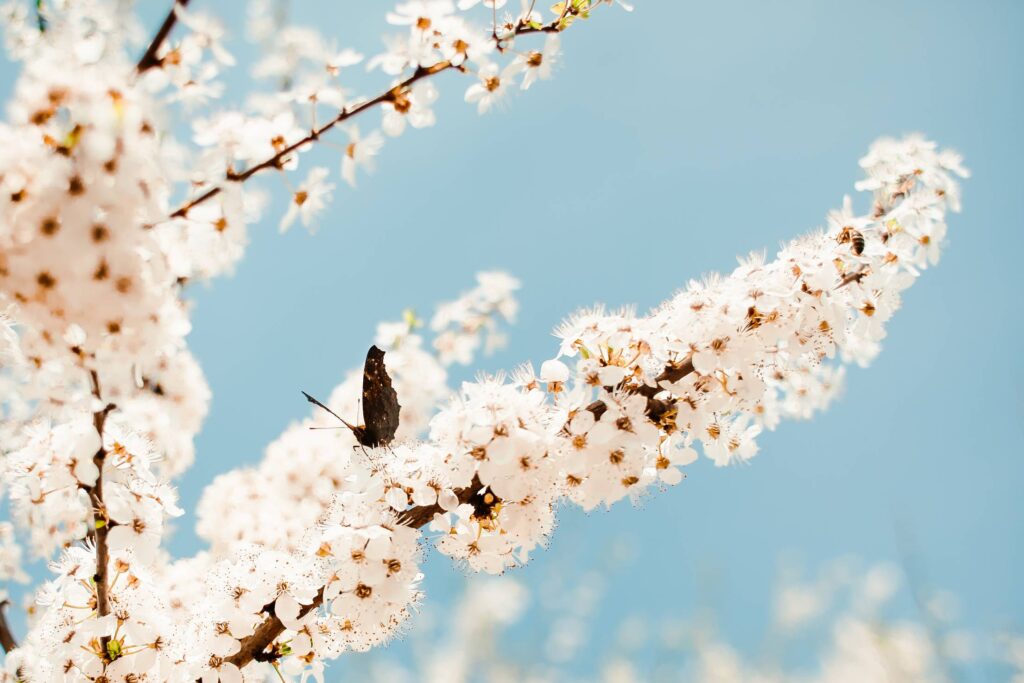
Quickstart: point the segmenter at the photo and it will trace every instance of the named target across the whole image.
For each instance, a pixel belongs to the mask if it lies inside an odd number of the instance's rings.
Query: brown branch
[[[676,383],[695,371],[691,357],[687,357],[684,361],[677,363],[671,363],[655,378],[659,385],[663,382]]]
[[[241,640],[239,652],[225,660],[241,669],[253,661],[272,661],[276,656],[267,650],[285,630],[285,626],[273,612],[272,606],[265,608],[269,616],[252,634]],[[436,503],[428,506],[417,506],[403,512],[399,519],[399,523],[410,528],[420,528],[430,523],[433,519],[435,514],[444,512],[440,505]],[[691,358],[687,358],[683,361],[669,364],[655,379],[658,384],[665,382],[677,382],[692,373],[694,369]],[[648,413],[654,416],[664,414],[667,405],[665,401],[654,398],[662,389],[645,385],[632,391],[648,397]],[[455,491],[460,504],[467,503],[484,486],[477,477],[469,487]],[[303,606],[299,613],[300,618],[323,603],[323,589],[321,589],[311,604]],[[596,401],[586,407],[599,418],[606,409],[605,403]]]
[[[273,611],[273,605],[266,607],[270,613],[270,617],[258,626],[254,633],[242,641],[240,652],[227,660],[240,668],[244,666],[251,661],[272,661],[273,657],[264,651],[285,630],[285,626]],[[297,616],[301,619],[310,612],[323,604],[324,591],[322,587],[310,604],[302,606]],[[238,658],[245,660],[239,664]]]
[[[276,657],[273,651],[267,651],[278,637],[284,633],[286,627],[274,613],[271,605],[264,609],[269,616],[252,634],[241,640],[239,652],[225,660],[241,669],[253,661],[273,661]],[[412,528],[420,528],[430,523],[436,514],[445,512],[436,502],[434,505],[413,507],[400,514],[399,523]],[[695,371],[690,357],[682,361],[669,363],[655,379],[659,385],[663,382],[677,382]],[[656,386],[645,385],[632,390],[648,398],[648,413],[655,416],[665,413],[667,403],[654,397],[663,390]],[[469,502],[484,485],[475,477],[470,486],[455,491],[460,504]],[[311,603],[302,607],[299,613],[300,618],[323,604],[323,588]],[[604,402],[596,401],[586,407],[598,417],[607,409]]]
[[[253,661],[273,661],[277,656],[268,649],[279,636],[284,633],[286,627],[274,613],[271,605],[263,609],[270,615],[252,634],[241,640],[239,652],[225,660],[241,669]],[[445,512],[439,503],[427,506],[417,506],[403,512],[398,520],[400,524],[412,528],[420,528],[430,523],[436,514]],[[688,357],[684,361],[671,363],[655,378],[657,383],[679,381],[694,371],[692,360]],[[654,397],[663,390],[658,387],[644,385],[632,390],[648,398],[648,413],[655,417],[665,412],[668,403]],[[483,487],[482,481],[475,477],[470,486],[455,491],[460,504],[469,502]],[[323,604],[323,587],[312,602],[302,607],[299,613],[300,618]],[[607,408],[602,401],[596,401],[585,407],[599,418]]]
[[[844,276],[836,287],[835,289],[839,289],[853,282],[857,282],[859,284],[861,280],[869,274],[870,274],[870,269],[865,265]]]
[[[150,69],[161,65],[163,60],[156,55],[168,37],[178,20],[177,10],[179,7],[183,8],[188,5],[189,0],[176,0],[152,40],[149,46],[136,65],[136,71],[140,74]]]
[[[5,653],[9,653],[18,647],[16,640],[10,628],[6,618],[5,609],[11,603],[7,600],[3,600],[0,604],[0,647],[2,647]]]
[[[285,626],[273,611],[273,606],[263,608],[269,615],[267,619],[259,625],[255,631],[240,642],[240,651],[225,660],[241,669],[253,661],[270,661],[275,658],[272,652],[268,653],[267,649],[285,630]],[[402,513],[399,524],[413,528],[420,528],[430,523],[436,513],[445,512],[439,505],[435,505],[414,507]],[[483,484],[475,477],[473,482],[469,487],[456,491],[460,504],[469,502],[473,495],[479,491]],[[299,612],[299,619],[313,610],[323,604],[323,587],[310,604],[302,606]]]
[[[289,155],[312,143],[339,124],[361,113],[386,102],[396,102],[406,97],[411,86],[418,81],[451,69],[463,69],[446,60],[427,67],[420,67],[409,77],[373,98],[357,105],[351,109],[343,109],[332,119],[299,140],[282,149],[269,158],[241,172],[227,171],[224,182],[243,182],[264,170],[282,168]],[[274,611],[271,604],[263,609],[269,615],[253,633],[241,640],[239,651],[224,661],[241,669],[254,661],[274,661],[277,655],[269,649],[286,628]],[[420,528],[430,523],[437,514],[445,511],[436,503],[432,505],[414,507],[400,514],[399,524],[413,528]],[[521,23],[513,31],[512,36],[529,33],[559,33],[566,27],[562,22],[568,13],[578,13],[567,8],[557,20],[538,29]],[[215,186],[197,197],[185,203],[171,214],[172,218],[186,217],[191,209],[222,193],[222,186]],[[658,376],[657,381],[678,381],[694,370],[688,358],[684,363],[670,365]],[[469,502],[483,485],[475,478],[471,486],[455,491],[460,504]],[[325,588],[321,588],[310,604],[302,606],[299,612],[300,618],[323,604]],[[661,390],[654,390],[652,396]]]
[[[344,108],[332,119],[323,125],[310,131],[307,135],[277,152],[272,156],[239,173],[229,168],[221,182],[245,182],[256,174],[268,169],[281,169],[290,155],[305,146],[313,143],[336,126],[370,109],[386,102],[394,102],[406,97],[409,88],[418,81],[452,69],[463,71],[465,67],[453,65],[450,61],[445,60],[426,67],[422,66],[418,67],[411,76],[371,99],[363,102],[350,109]],[[567,26],[562,23],[568,14],[576,15],[580,12],[575,9],[564,10],[561,16],[550,23],[538,28],[521,23],[514,29],[509,37],[533,33],[561,33]],[[191,209],[221,194],[224,185],[217,185],[181,205],[170,214],[170,218],[185,218]]]
[[[109,615],[108,554],[107,536],[109,531],[109,523],[103,498],[103,467],[107,453],[103,444],[104,428],[107,416],[116,407],[112,404],[108,404],[93,415],[93,423],[100,440],[100,446],[92,460],[98,471],[95,484],[86,488],[89,496],[92,509],[92,528],[90,532],[94,539],[96,550],[96,570],[93,578],[95,582],[98,617]],[[98,399],[102,400],[101,392],[97,372],[91,369],[90,378],[93,395]]]
[[[405,98],[410,87],[418,81],[456,67],[448,61],[442,61],[428,67],[419,67],[410,77],[370,100],[361,103],[350,109],[344,109],[328,122],[312,131],[299,140],[285,147],[267,159],[241,172],[228,171],[224,178],[224,182],[244,182],[261,171],[282,168],[288,157],[299,149],[316,141],[323,135],[339,124],[365,111],[385,102],[393,102]],[[187,216],[189,210],[220,194],[223,186],[215,186],[197,197],[187,202],[170,214],[170,218],[182,218]]]
[[[580,9],[574,6],[572,0],[565,0],[562,10],[558,18],[548,24],[539,26],[532,26],[526,23],[521,19],[513,34],[513,36],[535,33],[558,33],[563,31],[567,28],[569,24],[564,22],[570,15],[574,17],[580,14]],[[527,16],[531,15],[536,3],[532,2]]]

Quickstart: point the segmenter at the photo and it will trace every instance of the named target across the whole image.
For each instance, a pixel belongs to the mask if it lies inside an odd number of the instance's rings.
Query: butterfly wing
[[[364,447],[377,447],[387,445],[393,441],[399,424],[400,405],[384,363],[384,352],[374,345],[369,349],[364,366],[362,401],[365,426],[361,434],[357,434],[357,438]]]

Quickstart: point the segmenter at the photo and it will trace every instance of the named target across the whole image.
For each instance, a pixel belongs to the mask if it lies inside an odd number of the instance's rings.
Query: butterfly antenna
[[[355,428],[320,401],[304,391],[300,392],[304,395],[308,402],[314,404],[327,412],[343,423],[347,427],[350,429],[355,429]]]

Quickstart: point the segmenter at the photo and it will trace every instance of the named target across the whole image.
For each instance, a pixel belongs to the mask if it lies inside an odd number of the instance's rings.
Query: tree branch
[[[343,109],[331,120],[262,161],[241,172],[230,170],[225,174],[224,182],[244,182],[264,170],[282,168],[289,155],[312,143],[339,124],[385,102],[394,102],[406,96],[410,87],[418,81],[452,69],[463,70],[446,59],[427,67],[419,66],[412,75],[373,98],[348,109]],[[251,634],[241,640],[239,651],[224,661],[241,669],[254,661],[274,661],[275,655],[267,650],[287,628],[273,612],[272,605],[265,608],[268,616]],[[399,524],[413,528],[422,528],[432,521],[435,514],[445,511],[436,503],[429,506],[417,506],[403,512],[399,519]],[[520,22],[509,37],[531,33],[559,33],[568,26],[563,22],[567,14],[578,14],[568,2],[560,17],[548,24],[540,27],[533,27]],[[170,218],[185,218],[191,209],[219,195],[224,186],[215,186],[182,205],[170,214]],[[681,363],[671,364],[657,377],[657,381],[676,382],[694,371],[692,361],[688,358]],[[466,503],[483,487],[479,479],[475,478],[469,487],[455,491],[460,504]],[[299,618],[306,616],[311,611],[323,605],[325,588],[321,588],[310,604],[301,606]],[[648,397],[649,410],[657,410],[650,404],[661,403],[652,397],[662,390],[654,387],[641,387],[634,390]],[[605,409],[604,404],[598,401],[600,413],[596,411],[593,404],[587,407],[598,415]]]
[[[269,661],[266,650],[285,630],[285,626],[270,608],[268,618],[250,635],[241,641],[239,652],[225,660],[241,669],[253,661]],[[437,503],[433,505],[414,507],[401,514],[399,524],[413,528],[420,528],[430,523],[436,513],[445,512]],[[474,478],[474,482],[469,487],[456,491],[460,504],[469,502],[473,495],[483,486],[479,479]],[[302,607],[299,613],[299,619],[323,604],[324,589],[322,587],[311,603]]]
[[[0,604],[0,647],[2,647],[5,653],[9,653],[18,647],[16,640],[10,628],[6,618],[5,609],[11,603],[7,600],[3,600]]]
[[[252,634],[241,641],[239,652],[225,660],[241,669],[253,661],[267,661],[271,659],[266,651],[285,630],[285,626],[270,608],[267,618]],[[412,528],[422,528],[432,521],[435,514],[445,512],[436,502],[434,505],[413,507],[401,513],[398,521],[402,525]],[[680,362],[670,364],[655,378],[659,384],[663,382],[677,382],[695,371],[690,357]],[[654,398],[662,389],[645,385],[631,390],[648,398],[648,412],[653,415],[661,415],[665,413],[666,402]],[[460,504],[467,503],[484,486],[477,477],[469,487],[455,491]],[[302,607],[299,613],[300,618],[323,604],[323,587],[311,603]],[[599,417],[606,409],[605,404],[599,400],[585,407]]]
[[[188,5],[189,0],[175,0],[174,4],[156,33],[147,49],[138,62],[136,68],[137,73],[141,74],[150,69],[161,65],[161,59],[157,56],[160,49],[168,37],[178,20],[177,10],[179,7],[183,8]]]
[[[412,75],[373,98],[357,105],[350,109],[344,108],[332,119],[323,125],[310,131],[306,136],[282,149],[269,158],[250,167],[243,172],[227,171],[221,182],[244,182],[261,171],[282,168],[288,156],[305,146],[315,142],[323,135],[339,124],[385,102],[392,102],[404,97],[411,86],[418,81],[452,69],[463,70],[462,66],[453,65],[450,61],[445,60],[426,67],[419,66]],[[566,10],[559,18],[538,28],[520,22],[507,38],[498,39],[499,49],[505,49],[499,44],[504,40],[520,35],[534,33],[560,33],[568,26],[562,22],[568,14],[578,14],[578,11]],[[191,209],[221,194],[224,185],[217,185],[181,205],[170,214],[170,218],[185,218]]]
[[[224,182],[244,182],[263,170],[282,168],[287,157],[299,149],[314,142],[337,125],[365,111],[385,102],[394,101],[405,96],[409,88],[418,81],[456,67],[448,61],[442,61],[428,67],[420,67],[408,78],[372,99],[359,104],[350,109],[344,109],[328,122],[312,131],[304,137],[282,149],[272,156],[240,173],[229,170],[224,178]],[[171,218],[186,217],[189,210],[220,194],[223,186],[215,186],[197,197],[187,202],[170,214]]]
[[[93,414],[93,423],[100,440],[100,446],[92,459],[98,471],[95,484],[86,488],[89,496],[93,514],[91,534],[93,535],[96,549],[96,569],[94,580],[96,589],[97,613],[100,618],[109,614],[108,556],[107,537],[109,530],[109,523],[103,498],[103,468],[107,453],[103,444],[104,428],[107,416],[114,408],[114,404],[108,404],[99,411]],[[102,400],[97,371],[90,370],[90,380],[93,394],[97,399]]]

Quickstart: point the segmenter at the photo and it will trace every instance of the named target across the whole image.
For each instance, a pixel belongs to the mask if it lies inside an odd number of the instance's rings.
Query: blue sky
[[[1024,3],[941,0],[662,2],[643,0],[632,14],[606,8],[563,38],[565,58],[555,77],[482,118],[461,101],[467,83],[450,74],[439,79],[438,125],[387,144],[375,174],[339,191],[316,236],[276,233],[284,186],[267,184],[278,204],[252,232],[252,246],[234,276],[194,290],[194,330],[189,340],[215,392],[212,410],[198,442],[198,462],[180,484],[186,509],[215,474],[261,457],[263,446],[308,410],[298,388],[325,394],[362,357],[379,320],[396,318],[408,306],[424,312],[470,285],[475,271],[500,267],[523,279],[522,314],[507,350],[483,361],[488,370],[553,356],[552,328],[573,309],[599,302],[648,308],[705,271],[732,269],[735,255],[766,248],[818,226],[858,178],[857,160],[875,137],[917,131],[962,152],[973,174],[964,189],[964,212],[950,219],[949,244],[941,263],[910,290],[873,367],[849,372],[846,392],[829,413],[761,437],[761,453],[747,466],[719,469],[701,462],[682,486],[641,505],[588,515],[564,509],[550,548],[519,573],[525,581],[556,568],[598,562],[610,538],[627,538],[637,554],[627,573],[618,575],[599,617],[611,626],[625,614],[686,614],[709,603],[722,613],[724,631],[748,649],[756,649],[779,557],[793,554],[812,567],[841,555],[898,561],[905,551],[914,557],[927,583],[960,596],[964,624],[980,631],[1024,626],[1024,536],[1021,329],[1021,195]],[[293,15],[366,52],[379,47],[385,3],[299,3]],[[445,600],[462,578],[443,557],[426,563],[428,600]],[[187,516],[173,545],[179,554],[199,548]],[[210,4],[223,14],[240,2]],[[710,594],[701,581],[715,577]]]

